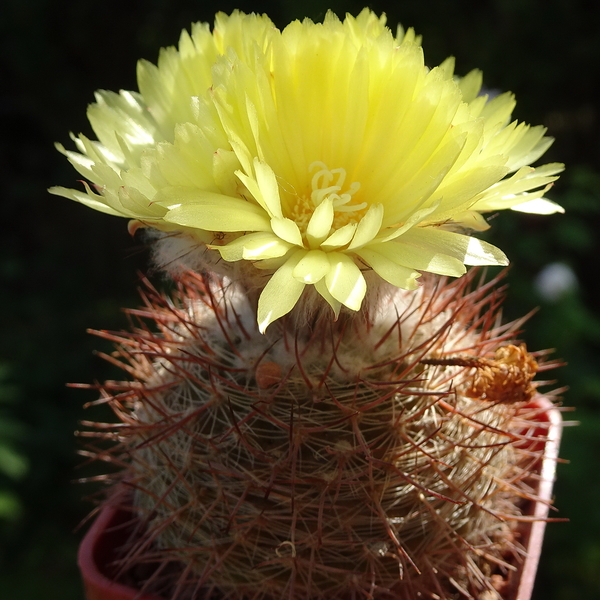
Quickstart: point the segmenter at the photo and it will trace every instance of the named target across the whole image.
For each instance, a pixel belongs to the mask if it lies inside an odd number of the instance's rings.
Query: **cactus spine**
[[[415,292],[396,290],[359,314],[342,313],[337,321],[318,313],[301,326],[290,317],[274,323],[263,336],[256,328],[256,309],[246,295],[226,281],[187,272],[172,297],[161,296],[149,285],[144,293],[145,309],[130,312],[140,323],[127,334],[100,333],[118,342],[117,360],[132,378],[131,382],[106,382],[101,395],[119,417],[118,425],[96,424],[90,435],[112,440],[111,451],[96,451],[100,458],[127,466],[112,477],[119,487],[129,487],[138,526],[120,557],[120,573],[135,573],[142,588],[172,599],[211,598],[229,600],[340,600],[364,598],[427,599],[498,598],[522,552],[517,529],[528,500],[533,498],[531,471],[541,451],[533,436],[535,409],[527,403],[537,391],[532,381],[538,363],[515,340],[518,324],[501,325],[499,311],[502,295],[495,282],[486,283],[474,272],[453,282],[431,277]]]

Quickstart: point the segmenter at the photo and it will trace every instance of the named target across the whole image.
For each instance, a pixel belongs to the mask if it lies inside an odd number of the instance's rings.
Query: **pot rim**
[[[540,472],[538,493],[539,499],[534,506],[533,517],[538,518],[531,525],[529,537],[525,546],[528,555],[523,564],[515,600],[529,600],[532,594],[541,554],[543,540],[552,498],[553,485],[556,478],[556,469],[563,424],[561,412],[547,397],[542,396],[534,399],[541,410],[540,419],[545,418],[548,424],[548,428],[545,434],[546,442]]]

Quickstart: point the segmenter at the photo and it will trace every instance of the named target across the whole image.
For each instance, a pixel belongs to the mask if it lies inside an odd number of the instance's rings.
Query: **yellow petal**
[[[451,222],[469,230],[479,232],[488,230],[491,227],[484,217],[478,212],[474,210],[469,210],[455,215]]]
[[[334,218],[334,214],[333,201],[327,196],[315,209],[308,223],[306,231],[306,237],[311,248],[317,248],[329,235]]]
[[[324,242],[322,242],[320,247],[324,250],[333,250],[341,247],[349,243],[353,237],[357,227],[357,223],[349,223],[333,232]]]
[[[278,237],[271,233],[258,232],[244,235],[223,246],[211,245],[208,247],[218,251],[224,260],[232,262],[244,259],[249,260],[261,260],[281,257],[285,255],[293,246],[283,241]]]
[[[397,263],[379,253],[374,249],[369,247],[365,247],[360,249],[356,252],[381,278],[395,286],[403,289],[412,290],[416,289],[418,285],[416,281],[420,274],[415,270]]]
[[[303,247],[302,236],[297,224],[292,220],[288,218],[272,218],[270,222],[271,223],[271,227],[274,233],[283,240],[291,244]]]
[[[384,211],[383,205],[379,204],[375,204],[370,206],[368,211],[358,224],[355,234],[347,250],[353,250],[361,247],[367,244],[379,233],[383,219]]]
[[[495,265],[504,266],[508,265],[508,259],[501,250],[486,242],[473,237],[432,227],[418,227],[406,232],[401,240],[419,247],[427,248],[432,252],[436,251],[441,255],[447,255],[457,259],[466,265]]]
[[[234,152],[220,148],[214,152],[212,164],[213,170],[213,178],[219,190],[227,195],[234,195],[236,191],[236,186],[237,182],[234,175],[235,171],[239,169],[239,162]]]
[[[232,232],[243,231],[271,231],[271,225],[266,213],[260,207],[241,199],[213,193],[203,192],[194,189],[182,188],[171,188],[161,191],[156,198],[156,204],[169,209],[163,219],[167,222],[188,227],[212,231]]]
[[[479,165],[475,168],[465,172],[451,183],[441,185],[437,192],[443,197],[438,210],[433,213],[430,218],[439,221],[452,219],[453,214],[472,208],[476,196],[494,184],[507,173],[507,168],[502,164],[492,164],[488,165]]]
[[[236,171],[236,175],[240,181],[244,184],[254,201],[272,218],[281,218],[282,215],[276,213],[274,214],[269,212],[267,204],[264,199],[258,183],[255,178],[245,174],[240,171]],[[242,194],[246,199],[248,193],[242,192]]]
[[[325,278],[327,288],[333,297],[344,305],[353,310],[359,310],[366,291],[366,283],[360,270],[351,258],[344,254],[338,252],[328,253],[328,257],[330,264],[330,268]]]
[[[554,202],[544,198],[536,198],[538,199],[529,200],[513,206],[511,208],[512,210],[531,214],[535,214],[546,215],[558,213],[564,213],[565,211],[563,207]]]
[[[422,236],[420,241],[414,241],[415,236],[406,235],[396,240],[372,246],[372,250],[394,263],[412,270],[424,271],[447,276],[459,277],[464,274],[466,270],[463,261],[449,254],[444,246],[435,243],[429,244],[428,236]],[[408,240],[413,239],[413,244]]]
[[[318,293],[323,297],[333,310],[335,320],[337,320],[342,304],[331,295],[323,278],[315,283],[315,288]]]
[[[70,189],[59,186],[55,186],[48,189],[51,194],[74,200],[98,211],[115,216],[124,216],[122,213],[107,205],[103,200],[103,196],[86,194],[73,189]]]
[[[119,200],[125,211],[132,215],[139,215],[140,217],[159,218],[163,217],[167,211],[164,208],[154,203],[150,202],[148,198],[138,190],[132,187],[126,186],[121,186],[117,192]]]
[[[294,269],[306,252],[301,250],[293,254],[288,261],[281,266],[271,277],[259,297],[257,318],[260,332],[264,333],[269,324],[288,313],[292,310],[300,297],[305,286],[305,284],[294,278],[292,274]]]
[[[467,240],[467,244],[465,254],[463,261],[465,265],[480,266],[488,265],[507,266],[509,261],[505,254],[499,249],[491,244],[473,237],[459,234],[452,234],[457,236],[459,235]]]
[[[390,228],[384,231],[382,236],[377,239],[377,242],[382,243],[396,238],[428,218],[439,206],[439,201],[433,205],[426,208],[419,209],[413,213],[403,225],[395,228]]]
[[[546,191],[550,189],[550,184],[558,178],[558,174],[563,170],[564,166],[558,163],[551,163],[535,168],[524,166],[510,177],[492,186],[482,194],[470,209],[481,211],[500,210],[509,208],[542,197]],[[544,188],[535,192],[527,192],[544,185]]]
[[[255,157],[254,164],[257,182],[261,196],[260,202],[267,211],[272,217],[283,218],[279,193],[279,189],[275,175],[271,167]]]
[[[325,252],[318,250],[311,250],[304,255],[295,268],[292,275],[298,280],[304,283],[310,284],[314,284],[322,279],[330,271],[330,263]]]
[[[468,103],[474,100],[480,92],[483,80],[482,72],[478,69],[473,69],[458,81],[458,84],[462,93],[463,101]]]

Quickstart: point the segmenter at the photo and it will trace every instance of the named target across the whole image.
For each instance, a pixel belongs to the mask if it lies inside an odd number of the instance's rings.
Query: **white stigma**
[[[329,198],[332,202],[335,211],[346,212],[351,212],[361,210],[367,207],[367,203],[363,202],[357,205],[349,205],[353,195],[360,189],[360,182],[353,182],[346,190],[342,192],[347,175],[345,168],[338,168],[330,170],[322,161],[314,161],[309,167],[310,172],[317,169],[311,180],[311,200],[315,208],[319,206],[325,198]]]

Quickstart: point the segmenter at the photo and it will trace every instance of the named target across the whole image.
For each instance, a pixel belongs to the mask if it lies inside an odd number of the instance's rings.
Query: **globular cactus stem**
[[[520,323],[503,325],[500,320],[501,289],[474,272],[454,282],[427,276],[418,291],[396,290],[367,312],[341,315],[337,321],[320,314],[301,327],[290,318],[274,322],[263,336],[257,330],[255,309],[231,282],[191,273],[184,274],[171,297],[159,295],[149,284],[144,293],[145,308],[128,312],[139,321],[131,333],[99,333],[119,343],[112,358],[133,378],[128,382],[106,382],[101,395],[118,416],[118,424],[95,424],[87,436],[109,439],[112,448],[90,451],[120,467],[110,480],[131,490],[131,507],[138,526],[120,556],[120,573],[136,573],[140,587],[169,599],[269,600],[430,599],[499,599],[523,553],[518,526],[528,501],[535,499],[533,474],[541,453],[532,398],[537,394],[533,376],[544,367],[515,340]]]

